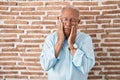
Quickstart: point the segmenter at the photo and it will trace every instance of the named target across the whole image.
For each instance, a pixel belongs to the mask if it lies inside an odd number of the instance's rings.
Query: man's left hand
[[[71,32],[69,37],[68,40],[68,44],[70,49],[74,48],[73,45],[74,45],[77,32],[77,26],[72,26]]]

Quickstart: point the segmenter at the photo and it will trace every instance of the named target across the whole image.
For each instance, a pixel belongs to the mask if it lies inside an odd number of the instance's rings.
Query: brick
[[[103,15],[110,14],[119,14],[120,12],[120,10],[111,10],[113,11],[109,10],[111,11],[103,11],[102,15],[103,13]]]
[[[9,53],[2,53],[4,54],[0,54],[0,58],[1,57],[9,56],[7,57],[11,56],[10,57],[14,56],[18,56],[18,54],[16,53],[13,54]]]
[[[119,28],[120,24],[103,24],[102,27],[105,28]]]
[[[96,38],[96,34],[90,34],[91,37]]]
[[[5,74],[3,75],[8,74],[18,74],[18,72],[16,71],[0,71],[0,74]]]
[[[120,20],[113,20],[113,23],[120,23]]]
[[[16,62],[0,62],[0,65],[7,66],[11,66],[16,65]]]
[[[65,2],[45,2],[45,5],[48,6],[53,5],[51,6],[58,5],[56,6],[63,5],[69,5],[71,3]]]
[[[46,26],[46,29],[57,29],[57,26]]]
[[[112,48],[107,49],[108,52],[120,52],[120,49]]]
[[[120,18],[120,16],[118,15],[100,15],[95,18],[97,19],[115,19]]]
[[[96,2],[73,2],[73,5],[78,6],[76,5],[87,6],[97,6],[99,4]]]
[[[102,36],[101,34],[102,38],[119,38],[120,36],[120,35],[116,34],[102,34]]]
[[[0,25],[0,28],[9,29],[17,29],[17,26],[15,25]]]
[[[6,16],[11,15],[19,15],[19,12],[12,12],[0,11],[0,14],[3,15],[8,15]]]
[[[57,23],[53,21],[36,21],[32,22],[33,26],[35,24],[41,24],[46,25],[50,24],[51,25],[55,25]]]
[[[107,71],[109,72],[105,71],[107,72],[100,72],[100,75],[107,75],[112,74],[110,75],[115,74],[117,75],[118,74],[119,76],[120,72],[119,71],[115,72],[113,72]]]
[[[41,55],[36,53],[35,55],[35,53],[33,54],[23,53],[25,54],[20,54],[21,56],[26,57],[37,57]]]
[[[101,61],[120,61],[120,58],[116,58],[104,57],[105,58],[102,57],[100,58],[96,58],[96,60]]]
[[[120,56],[120,55],[119,51],[118,53],[113,52],[115,53],[110,53],[110,56],[117,56],[115,57],[119,56]]]
[[[76,7],[77,9],[82,10],[89,10],[89,7],[85,7],[81,6],[83,7],[79,6],[81,7]]]
[[[83,20],[94,20],[94,16],[89,16],[83,15],[85,16],[81,16],[79,17]]]
[[[16,6],[18,4],[15,2],[0,2],[0,5],[12,6]]]
[[[8,10],[8,7],[0,7],[0,10]]]
[[[45,12],[21,12],[21,15],[45,15]]]
[[[30,79],[35,80],[46,80],[49,79],[45,76],[31,76]]]
[[[80,30],[86,33],[104,33],[104,30],[102,29],[98,30]]]
[[[95,24],[90,24],[88,25],[82,25],[78,26],[78,29],[94,29],[95,28],[96,30],[98,26]]]
[[[44,27],[40,26],[19,26],[19,29],[42,29]]]
[[[38,48],[39,49],[34,48],[36,49],[27,49],[27,52],[41,52],[42,50]]]
[[[98,47],[98,44],[94,44],[93,43],[94,47]]]
[[[3,70],[26,70],[26,67],[20,67],[16,66],[18,67],[4,67]]]
[[[44,38],[44,36],[40,34],[36,35],[35,33],[34,35],[32,34],[30,35],[20,35],[21,40],[22,39],[25,39],[30,38],[28,39],[33,38]]]
[[[37,10],[42,10],[46,11],[47,9],[47,11],[51,10],[55,11],[56,10],[61,10],[63,8],[59,6],[54,6],[56,7],[53,6],[49,7],[45,6],[47,7],[38,7]]]
[[[101,67],[93,67],[92,70],[95,71],[93,70],[97,71],[101,71]]]
[[[103,49],[101,48],[96,48],[93,50],[97,52],[98,51],[103,51]]]
[[[109,71],[116,70],[120,70],[120,67],[106,67],[103,69],[107,70],[111,70]]]
[[[7,24],[28,24],[28,21],[24,21],[16,20],[5,20],[4,23]]]
[[[39,58],[28,58],[23,60],[26,62],[39,62]]]
[[[4,20],[7,19],[14,19],[14,16],[0,16],[0,19]]]
[[[80,11],[80,15],[99,15],[100,13],[101,12],[95,11]]]
[[[97,20],[95,21],[86,21],[86,24],[98,24],[109,23],[110,25],[111,20]]]
[[[37,16],[17,16],[16,19],[23,20],[40,20],[41,18]]]
[[[57,20],[57,17],[55,16],[47,16],[43,17],[43,20]]]
[[[110,44],[104,43],[102,43],[101,46],[104,47],[120,47],[120,44],[116,43],[111,44],[109,43]]]
[[[10,62],[15,61],[22,61],[22,58],[16,57],[7,58],[3,57],[5,58],[0,58],[0,61],[12,61]]]
[[[96,80],[98,79],[102,79],[102,76],[89,76],[88,79],[93,79],[91,80],[95,79],[93,80],[97,79]]]
[[[10,7],[11,11],[35,11],[35,8],[31,7],[27,7],[29,8],[25,7],[24,8],[22,7],[11,7],[11,9]]]
[[[31,71],[38,71],[36,70],[40,71],[42,69],[40,67],[34,68],[30,67],[32,68],[29,67],[28,69]]]
[[[20,66],[24,66],[28,67],[26,66],[30,67],[28,66],[35,67],[39,67],[41,65],[38,63],[28,63],[24,62],[23,64],[23,62],[19,62],[18,65]],[[30,75],[29,74],[28,71],[26,74]]]
[[[21,42],[21,40],[19,39],[0,39],[0,42]]]
[[[5,33],[24,33],[24,30],[3,30],[0,32]]]
[[[8,43],[4,44],[0,43],[0,47],[14,47],[14,44],[12,43]]]
[[[22,75],[43,75],[43,73],[41,72],[21,72]]]
[[[120,76],[118,75],[109,75],[105,76],[105,79],[110,80],[119,80],[120,78]]]
[[[117,9],[117,6],[96,6],[98,7],[94,6],[96,7],[91,7],[91,10],[112,10]]]
[[[21,44],[17,45],[17,48],[30,48],[39,47],[39,45],[34,45],[36,44],[32,45],[34,44]]]
[[[108,34],[113,33],[119,33],[120,31],[120,29],[107,29],[106,31]]]
[[[105,42],[112,42],[110,43],[115,42],[120,42],[120,39],[105,39]]]
[[[97,56],[107,56],[107,53],[97,53]]]
[[[22,74],[22,76],[16,75],[8,75],[4,77],[7,79],[27,79],[28,77],[27,76],[23,76]]]
[[[29,30],[26,32],[31,33],[38,33],[45,34],[49,34],[50,32],[50,30]]]
[[[43,2],[36,2],[38,1],[34,2],[30,1],[32,2],[26,2],[22,1],[24,2],[18,2],[17,5],[22,6],[43,6]]]
[[[59,12],[48,11],[47,14],[48,15],[59,15],[61,13]]]
[[[12,48],[5,48],[1,50],[4,52],[24,52],[25,50],[26,49],[22,49]]]
[[[43,40],[24,40],[24,43],[43,43],[45,41]]]
[[[105,5],[114,4],[120,4],[120,1],[118,0],[114,0],[116,1],[105,1],[101,3]]]
[[[116,65],[117,66],[118,65],[119,67],[120,63],[119,62],[115,62],[109,61],[111,62],[100,62],[100,65],[107,66],[115,66]]]

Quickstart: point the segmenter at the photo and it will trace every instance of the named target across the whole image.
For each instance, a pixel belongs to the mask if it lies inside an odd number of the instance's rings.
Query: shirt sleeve
[[[94,51],[92,43],[92,40],[90,36],[88,36],[83,42],[83,43],[81,47],[82,48],[77,48],[75,55],[73,57],[73,65],[77,68],[84,74],[88,73],[90,70],[94,65],[95,64]]]
[[[47,71],[53,67],[54,67],[58,59],[55,57],[55,53],[53,41],[51,40],[54,40],[50,38],[52,38],[52,36],[48,36],[45,40],[45,41],[42,51],[40,58],[40,62],[42,67],[45,71]]]

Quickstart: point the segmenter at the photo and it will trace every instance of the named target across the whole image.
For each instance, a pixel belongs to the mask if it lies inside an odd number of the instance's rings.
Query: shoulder
[[[91,36],[88,34],[83,32],[77,31],[77,39],[76,37],[77,41],[83,41],[89,38],[90,40]]]
[[[54,40],[57,36],[57,32],[53,32],[53,33],[48,34],[46,38],[46,40]]]

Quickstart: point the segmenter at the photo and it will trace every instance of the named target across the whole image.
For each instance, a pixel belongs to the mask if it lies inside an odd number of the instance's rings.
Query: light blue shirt
[[[75,41],[75,45],[77,45],[76,47],[77,49],[74,56],[72,56],[72,55],[68,48],[68,44],[67,40],[65,40],[61,49],[58,57],[56,59],[55,54],[54,45],[56,44],[58,36],[57,38],[57,32],[55,32],[49,35],[45,40],[44,46],[40,57],[40,62],[43,69],[48,72],[48,80],[87,80],[88,74],[88,73],[94,65],[95,63],[94,52],[93,48],[92,41],[91,37],[89,35],[79,31],[78,30],[77,35]]]

